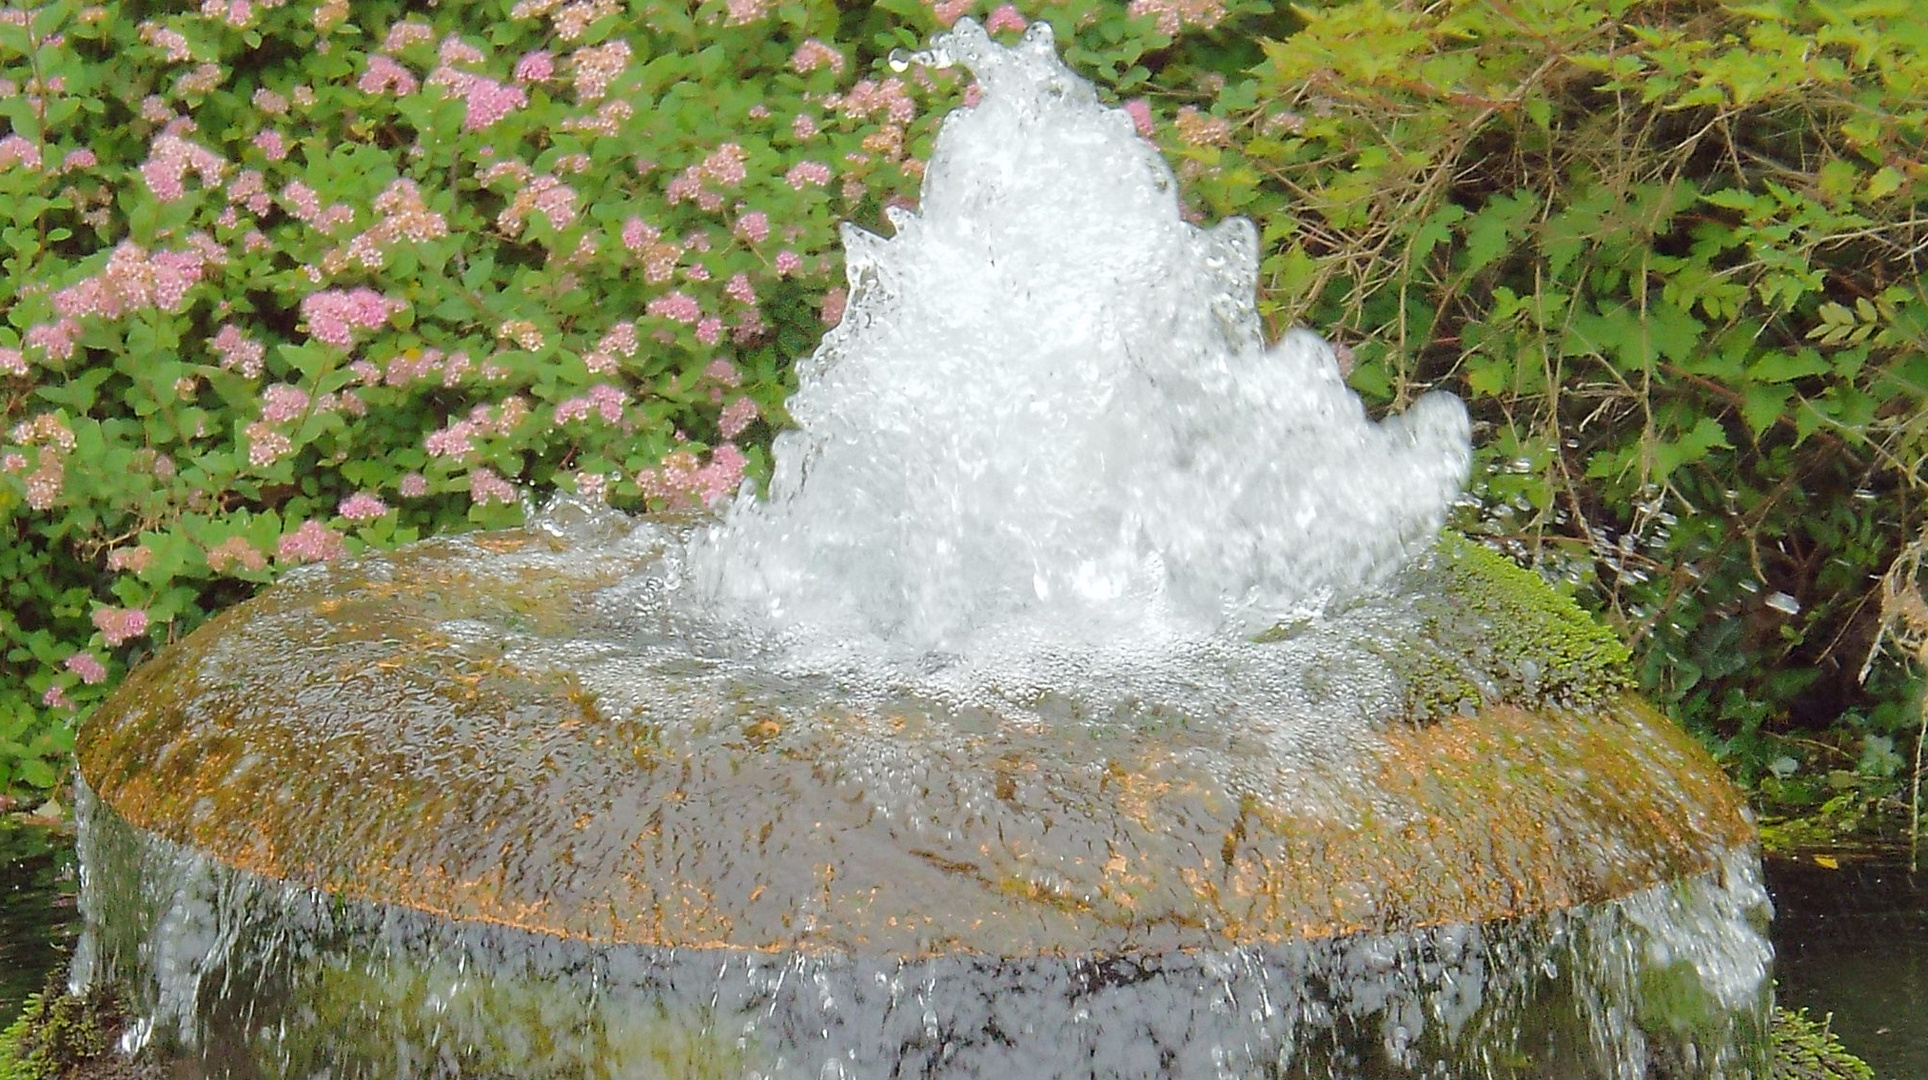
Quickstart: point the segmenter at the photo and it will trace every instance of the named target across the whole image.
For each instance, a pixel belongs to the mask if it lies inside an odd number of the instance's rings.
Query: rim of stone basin
[[[503,641],[522,634],[594,636],[600,616],[584,597],[641,569],[649,553],[575,559],[567,542],[533,528],[420,543],[395,553],[316,568],[219,617],[142,668],[85,725],[77,747],[82,775],[101,800],[129,823],[237,868],[351,899],[605,944],[918,956],[965,953],[1011,956],[1204,949],[1513,918],[1617,897],[1708,871],[1755,836],[1740,796],[1689,736],[1634,696],[1615,692],[1583,706],[1502,704],[1382,727],[1363,759],[1313,762],[1263,796],[1205,768],[1186,750],[1215,734],[1189,729],[948,727],[946,748],[913,773],[919,808],[840,763],[928,735],[933,721],[912,711],[861,716],[828,703],[807,714],[715,701],[691,723],[609,712],[572,672],[523,670],[504,658]]]

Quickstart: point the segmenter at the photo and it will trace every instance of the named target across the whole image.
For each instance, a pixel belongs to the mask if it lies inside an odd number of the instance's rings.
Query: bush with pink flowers
[[[957,0],[840,4],[819,0],[528,0],[435,6],[337,0],[197,0],[173,5],[57,2],[0,10],[0,577],[0,793],[57,785],[76,722],[132,664],[289,567],[455,529],[516,523],[529,499],[563,488],[634,510],[714,503],[765,471],[768,434],[782,421],[789,369],[843,309],[838,221],[881,228],[884,203],[913,197],[936,119],[962,95],[960,72],[892,72],[882,58],[969,13],[1009,41],[1035,16],[1054,21],[1074,63],[1117,93],[1206,96],[1205,79],[1258,59],[1247,30],[1274,5],[1248,0],[1061,1],[1018,6]]]

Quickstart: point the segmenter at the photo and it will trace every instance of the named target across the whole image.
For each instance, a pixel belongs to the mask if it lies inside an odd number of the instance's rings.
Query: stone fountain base
[[[720,658],[663,659],[665,634],[612,620],[607,597],[635,588],[671,545],[665,529],[591,514],[310,570],[223,616],[140,670],[83,731],[78,754],[87,785],[82,975],[132,984],[153,1038],[189,1049],[210,1076],[1251,1076],[1255,1075],[1742,1076],[1758,1064],[1767,1015],[1765,912],[1749,822],[1737,795],[1687,737],[1618,686],[1612,642],[1532,578],[1471,545],[1450,540],[1421,572],[1416,637],[1384,659],[1405,693],[1388,717],[1332,728],[1033,702],[1066,721],[1048,724],[910,699],[849,707],[820,685],[712,677]],[[602,688],[643,667],[663,693],[629,698]]]

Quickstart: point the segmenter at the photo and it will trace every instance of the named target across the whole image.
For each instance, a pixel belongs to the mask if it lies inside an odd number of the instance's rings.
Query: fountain
[[[1465,410],[1443,395],[1375,424],[1345,388],[1329,347],[1302,330],[1267,349],[1253,307],[1258,242],[1250,223],[1183,224],[1170,171],[1058,58],[1045,26],[1007,50],[964,20],[916,61],[969,65],[984,96],[946,120],[916,213],[893,213],[893,239],[846,230],[851,300],[845,320],[805,362],[767,498],[743,493],[720,520],[638,519],[563,497],[521,529],[428,541],[390,554],[303,569],[160,655],[92,718],[80,737],[84,932],[75,978],[124,980],[143,1019],[133,1034],[208,1076],[1013,1077],[1744,1077],[1761,1066],[1768,997],[1764,899],[1750,821],[1736,794],[1688,738],[1631,694],[1619,644],[1525,570],[1439,529],[1470,461]]]

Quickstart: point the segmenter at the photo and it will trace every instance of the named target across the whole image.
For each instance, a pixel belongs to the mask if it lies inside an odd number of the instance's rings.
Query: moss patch
[[[44,991],[29,997],[20,1016],[0,1034],[0,1080],[134,1080],[161,1075],[158,1069],[147,1069],[127,1060],[116,1051],[116,1043],[128,1017],[121,996],[111,987],[93,987],[78,995],[64,991],[64,973],[50,978]]]
[[[1405,684],[1409,715],[1417,721],[1470,712],[1501,702],[1530,706],[1555,705],[1573,708],[1594,706],[1633,688],[1628,648],[1570,598],[1559,594],[1534,573],[1464,536],[1443,534],[1428,565],[1418,571],[1420,631],[1417,646],[1395,648],[1387,658]]]

